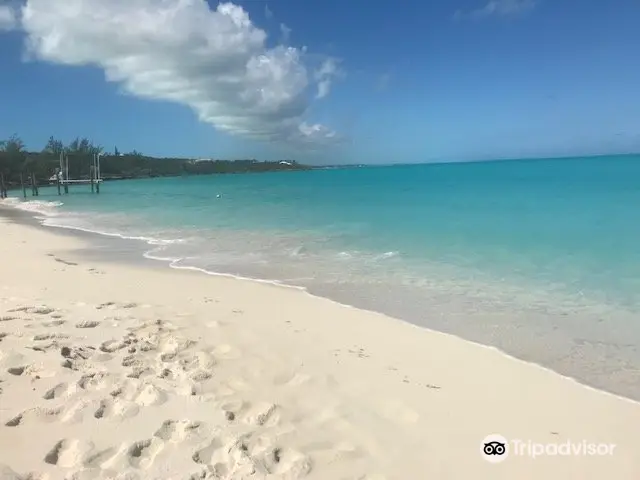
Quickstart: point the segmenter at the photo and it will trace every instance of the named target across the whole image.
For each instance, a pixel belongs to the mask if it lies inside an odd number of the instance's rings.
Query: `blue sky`
[[[445,0],[401,2],[344,1],[250,0],[235,2],[241,9],[213,12],[219,3],[209,1],[210,13],[193,1],[174,16],[156,17],[155,0],[104,3],[96,0],[28,0],[23,11],[18,1],[0,1],[0,66],[0,139],[17,132],[32,150],[42,148],[51,134],[67,142],[77,136],[87,136],[109,149],[138,150],[152,155],[271,159],[287,157],[315,163],[380,163],[595,154],[640,151],[640,3],[636,0],[536,0]],[[281,43],[292,49],[275,49]]]

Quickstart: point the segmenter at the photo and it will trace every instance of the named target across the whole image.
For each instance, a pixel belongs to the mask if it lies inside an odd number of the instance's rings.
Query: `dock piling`
[[[99,194],[100,192],[101,175],[100,174],[100,157],[103,153],[97,153],[95,156],[95,164],[94,171],[96,179],[96,194]]]
[[[25,183],[24,182],[24,177],[23,172],[20,172],[20,180],[23,193],[23,197],[26,199],[27,198],[26,187]]]
[[[64,179],[66,180],[64,184],[64,188],[65,194],[69,193],[68,183],[69,179],[69,158],[68,154],[65,154],[63,158],[64,158]]]
[[[32,172],[31,174],[33,190],[33,195],[35,196],[39,196],[39,194],[37,182],[35,173]]]

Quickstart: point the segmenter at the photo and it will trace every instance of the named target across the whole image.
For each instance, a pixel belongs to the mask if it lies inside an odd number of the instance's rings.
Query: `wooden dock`
[[[101,183],[105,180],[101,179],[94,179],[96,180],[90,179],[72,179],[70,180],[61,180],[60,183],[63,184],[89,184],[93,182],[94,183]]]
[[[100,165],[100,158],[101,154],[93,154],[89,168],[89,178],[78,178],[74,179],[69,176],[69,156],[61,152],[60,157],[60,166],[56,171],[54,175],[49,178],[48,184],[57,186],[58,195],[62,195],[63,189],[65,194],[69,194],[69,187],[73,185],[90,185],[92,193],[100,194],[100,185],[105,181],[101,178]],[[35,174],[31,171],[27,177],[28,183],[21,173],[21,182],[24,198],[27,198],[27,184],[31,184],[32,196],[39,196],[39,188]]]

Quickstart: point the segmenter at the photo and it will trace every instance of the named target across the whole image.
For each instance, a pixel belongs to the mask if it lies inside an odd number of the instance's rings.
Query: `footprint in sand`
[[[71,358],[66,358],[61,364],[62,367],[74,371],[84,371],[94,366],[91,363],[87,362],[85,358],[78,356]]]
[[[80,388],[84,390],[93,391],[100,390],[108,388],[112,385],[111,376],[108,372],[92,372],[84,375],[78,380],[77,385]]]
[[[106,399],[101,401],[99,406],[97,410],[94,412],[94,416],[96,419],[100,419],[104,417],[107,409],[109,405],[110,401]]]
[[[213,356],[203,351],[199,351],[191,355],[184,357],[179,360],[179,363],[183,371],[191,373],[193,377],[197,372],[201,372],[201,376],[203,380],[211,377],[210,371],[213,369],[216,363]],[[204,374],[209,373],[208,377],[204,378]]]
[[[287,478],[300,478],[306,476],[311,472],[312,466],[309,457],[295,450],[287,448],[276,448],[270,449],[259,457],[259,461],[268,475],[283,476]]]
[[[83,466],[87,469],[99,469],[107,462],[113,458],[118,452],[117,448],[111,447],[106,449],[98,451],[94,450],[87,454],[86,455],[83,461]],[[82,470],[87,473],[87,480],[95,478],[90,470]],[[82,477],[74,475],[70,480],[83,480]],[[133,480],[135,477],[127,474],[124,478]],[[114,478],[110,474],[107,478]]]
[[[92,442],[78,439],[63,439],[58,442],[47,454],[44,459],[45,463],[64,468],[72,468],[93,469],[100,468],[105,462],[114,457],[117,453],[117,449],[112,447],[102,450],[97,450]],[[83,478],[74,474],[70,477],[64,478]]]
[[[111,307],[114,307],[115,309],[115,302],[107,302],[94,307],[99,310]],[[93,270],[92,268],[90,271]]]
[[[39,306],[25,307],[27,308],[23,310],[19,309],[15,311],[22,311],[26,313],[33,314],[44,315],[48,315],[56,311],[54,309],[44,305]]]
[[[198,343],[192,340],[178,337],[178,336],[169,334],[163,337],[159,343],[158,348],[161,353],[161,361],[170,361],[177,357],[178,355],[194,346]]]
[[[277,405],[270,403],[261,403],[248,409],[243,419],[245,423],[257,426],[266,426],[270,427],[278,424],[280,419],[279,407]]]
[[[148,468],[152,465],[155,458],[163,448],[163,441],[157,437],[136,442],[127,449],[126,456],[130,465],[136,468],[144,469]]]
[[[27,346],[26,348],[28,348],[38,352],[47,352],[50,350],[55,350],[59,349],[59,344],[54,341],[52,342],[39,344]]]
[[[48,408],[36,407],[24,411],[11,419],[5,423],[5,426],[10,427],[17,427],[33,421],[43,423],[49,423],[57,420],[62,411],[62,407]]]
[[[127,347],[127,343],[120,340],[109,340],[102,343],[99,348],[103,352],[108,353],[112,353]]]
[[[46,455],[44,459],[45,463],[65,468],[81,467],[84,463],[84,458],[95,448],[92,442],[76,439],[63,439],[58,442]]]
[[[127,373],[127,378],[136,379],[141,379],[152,376],[156,374],[155,370],[149,367],[144,366],[140,367],[133,367],[132,371],[128,375]]]
[[[132,340],[133,345],[129,347],[128,352],[132,354],[137,352],[144,353],[154,351],[157,349],[157,345],[154,343],[146,339],[140,339],[136,338],[135,340]]]
[[[113,397],[115,398],[105,398],[99,401],[97,407],[93,412],[93,417],[99,419],[115,417],[126,418],[131,418],[136,416],[140,412],[140,407],[133,402],[122,398]]]
[[[23,365],[11,367],[6,370],[9,374],[16,376],[27,376],[38,377],[43,376],[43,371],[41,367],[37,365],[33,364],[29,364],[27,365]],[[49,374],[45,376],[50,376]]]
[[[32,472],[24,475],[19,474],[6,465],[0,465],[0,479],[5,480],[49,480],[50,476],[45,473]]]
[[[168,398],[165,391],[149,383],[143,385],[136,393],[132,400],[136,404],[142,407],[164,404]]]
[[[207,428],[200,422],[194,422],[187,420],[166,420],[158,430],[153,435],[167,442],[178,443],[194,438],[201,437],[209,433]]]
[[[110,395],[115,398],[129,401],[140,407],[160,405],[166,402],[168,398],[168,394],[162,389],[147,381],[142,381],[128,377],[126,380],[116,384]]]
[[[86,360],[90,358],[94,355],[95,351],[95,347],[86,345],[68,347],[70,346],[63,346],[60,352],[63,357],[69,359],[75,360],[77,359]]]
[[[50,328],[61,326],[65,324],[67,322],[64,320],[51,320],[53,321],[43,322],[41,325],[45,327]]]
[[[75,327],[80,329],[93,328],[97,327],[100,325],[100,321],[90,320],[85,320],[76,324]]]
[[[199,470],[194,473],[192,473],[185,478],[185,480],[213,480],[221,478],[220,474],[216,473],[213,468],[207,465],[203,467]]]
[[[220,439],[216,438],[211,440],[207,446],[196,451],[192,456],[193,461],[198,464],[207,465],[214,464],[224,460],[224,444]]]
[[[199,383],[204,382],[212,378],[213,376],[214,375],[210,372],[205,370],[200,370],[190,373],[189,378],[194,382]]]
[[[215,474],[220,478],[229,478],[233,475],[244,478],[243,474],[249,476],[257,473],[262,476],[275,475],[293,479],[305,476],[311,471],[311,462],[308,457],[294,450],[290,449],[277,447],[270,438],[263,436],[253,436],[250,434],[235,438],[224,441],[218,438],[214,439],[205,447],[195,452],[192,457],[193,461],[200,464],[212,466]]]
[[[100,404],[90,400],[82,399],[68,404],[69,406],[64,409],[60,414],[60,422],[65,423],[80,423],[93,416],[95,419],[95,414]]]
[[[78,391],[78,385],[74,384],[60,383],[47,391],[43,396],[44,399],[49,400],[64,397],[70,396],[74,394]]]
[[[33,337],[33,341],[58,340],[71,338],[68,336],[70,335],[59,333],[46,333],[44,334],[38,334]]]
[[[9,310],[8,311],[8,312],[12,313],[16,313],[20,312],[25,313],[32,307],[22,306],[20,307],[16,307]]]
[[[122,360],[120,364],[124,367],[143,368],[146,366],[146,362],[143,360],[139,358],[134,354],[133,354],[125,356]]]
[[[228,421],[234,421],[239,420],[250,425],[271,427],[277,425],[280,419],[279,407],[272,403],[265,402],[253,405],[251,403],[240,401],[224,403],[221,407]]]
[[[98,310],[107,309],[111,310],[122,309],[132,309],[138,307],[138,304],[133,302],[127,303],[120,303],[109,301],[104,303],[100,304],[95,307]]]

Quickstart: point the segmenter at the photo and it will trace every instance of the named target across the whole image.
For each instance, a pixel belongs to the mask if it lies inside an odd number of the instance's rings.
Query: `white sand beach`
[[[167,268],[159,262],[157,268],[87,261],[74,251],[84,246],[82,239],[0,219],[0,479],[320,479],[324,480],[435,479],[640,479],[640,404],[583,386],[545,369],[509,358],[498,351],[373,313],[343,306],[293,289]],[[568,444],[578,455],[543,455],[535,459],[514,450],[514,440],[544,444]],[[482,440],[489,434],[500,434],[511,441],[508,458],[495,465],[481,455]],[[583,443],[615,445],[611,455],[579,455]]]

